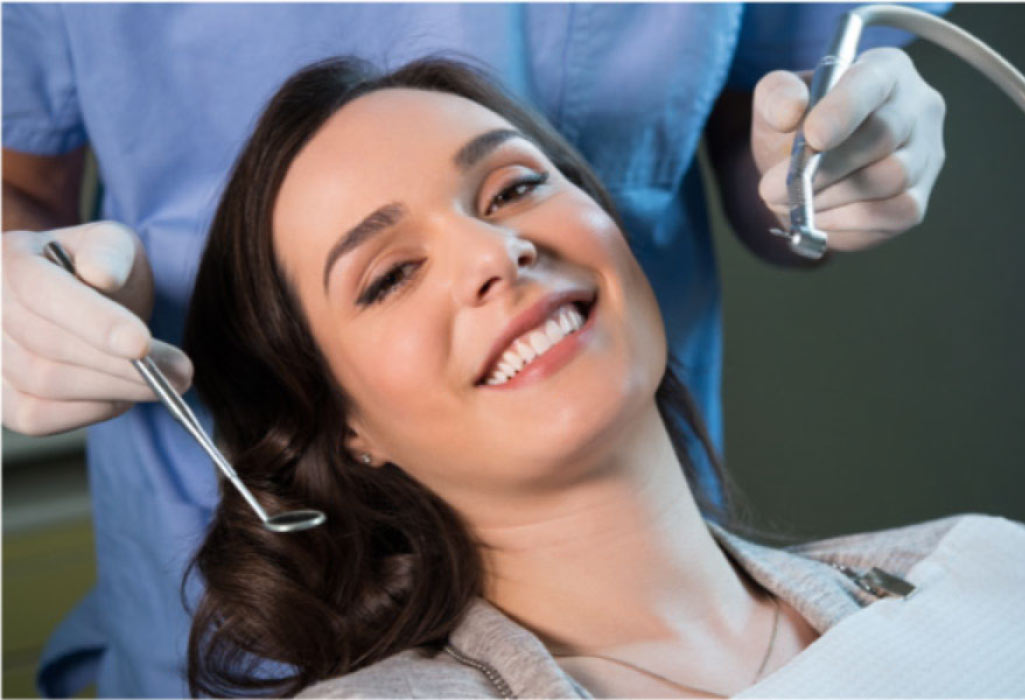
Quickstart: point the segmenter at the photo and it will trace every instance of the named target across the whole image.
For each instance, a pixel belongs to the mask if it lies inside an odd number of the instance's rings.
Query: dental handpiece
[[[904,30],[931,41],[952,52],[980,71],[1009,96],[1025,112],[1025,77],[1000,55],[974,36],[949,22],[921,10],[895,5],[865,5],[844,15],[825,56],[820,60],[813,73],[806,115],[835,85],[854,60],[863,27],[871,25],[884,25]],[[827,234],[815,228],[813,207],[814,191],[812,183],[823,153],[811,151],[805,140],[802,121],[794,137],[787,177],[790,224],[787,230],[772,228],[770,233],[788,238],[793,252],[810,259],[820,259],[828,248]]]
[[[171,414],[199,444],[225,476],[236,488],[256,513],[266,529],[277,532],[288,532],[308,529],[322,524],[327,519],[323,512],[315,510],[300,510],[268,515],[203,428],[191,409],[170,383],[156,364],[148,356],[141,359],[132,359],[132,364]],[[71,258],[59,243],[50,240],[44,247],[44,254],[72,275],[77,275]]]

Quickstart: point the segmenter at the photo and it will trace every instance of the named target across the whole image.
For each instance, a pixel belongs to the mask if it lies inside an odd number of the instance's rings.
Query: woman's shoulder
[[[1004,533],[1024,533],[1025,527],[1022,523],[997,516],[969,513],[951,516],[910,525],[819,540],[785,548],[789,552],[855,568],[875,566],[898,575],[906,574],[914,565],[934,552],[943,540],[955,530],[975,539],[984,547],[989,539]]]
[[[495,694],[484,676],[460,663],[444,652],[431,652],[418,648],[404,650],[346,675],[323,680],[305,688],[297,694],[297,698],[403,698],[426,697],[490,697]]]

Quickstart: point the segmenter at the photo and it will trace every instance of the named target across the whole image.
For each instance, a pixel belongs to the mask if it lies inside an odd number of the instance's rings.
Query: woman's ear
[[[363,430],[358,430],[346,424],[345,431],[345,445],[351,459],[362,465],[371,466],[379,466],[386,461],[376,458],[377,451],[368,439],[365,439]]]

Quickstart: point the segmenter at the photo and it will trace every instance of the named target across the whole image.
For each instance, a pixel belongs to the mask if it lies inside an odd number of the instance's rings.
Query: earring
[[[371,456],[367,453],[363,453],[361,456],[361,460],[363,464],[370,464],[371,460]]]

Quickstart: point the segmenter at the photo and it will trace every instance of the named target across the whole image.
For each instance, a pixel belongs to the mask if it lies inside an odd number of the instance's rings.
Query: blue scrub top
[[[155,337],[180,345],[185,310],[208,225],[229,169],[267,99],[297,68],[331,55],[356,54],[389,68],[436,51],[485,63],[519,96],[535,104],[593,165],[620,208],[635,254],[649,276],[665,317],[670,348],[721,452],[719,288],[695,152],[709,110],[724,86],[747,91],[768,70],[813,68],[846,5],[632,4],[417,4],[411,5],[75,4],[4,4],[3,9],[3,147],[39,154],[59,154],[89,142],[97,156],[104,189],[101,216],[132,226],[145,244],[155,275],[156,305],[151,327]],[[215,468],[158,403],[149,403],[90,429],[87,449],[98,565],[98,584],[51,636],[37,677],[41,693],[67,697],[94,680],[102,697],[187,696],[184,674],[189,622],[177,594],[183,568],[200,542],[218,497]],[[904,34],[871,29],[862,45],[904,41]],[[691,451],[709,475],[698,446]],[[188,595],[194,602],[200,592],[194,581]],[[210,417],[193,403],[207,428]]]

